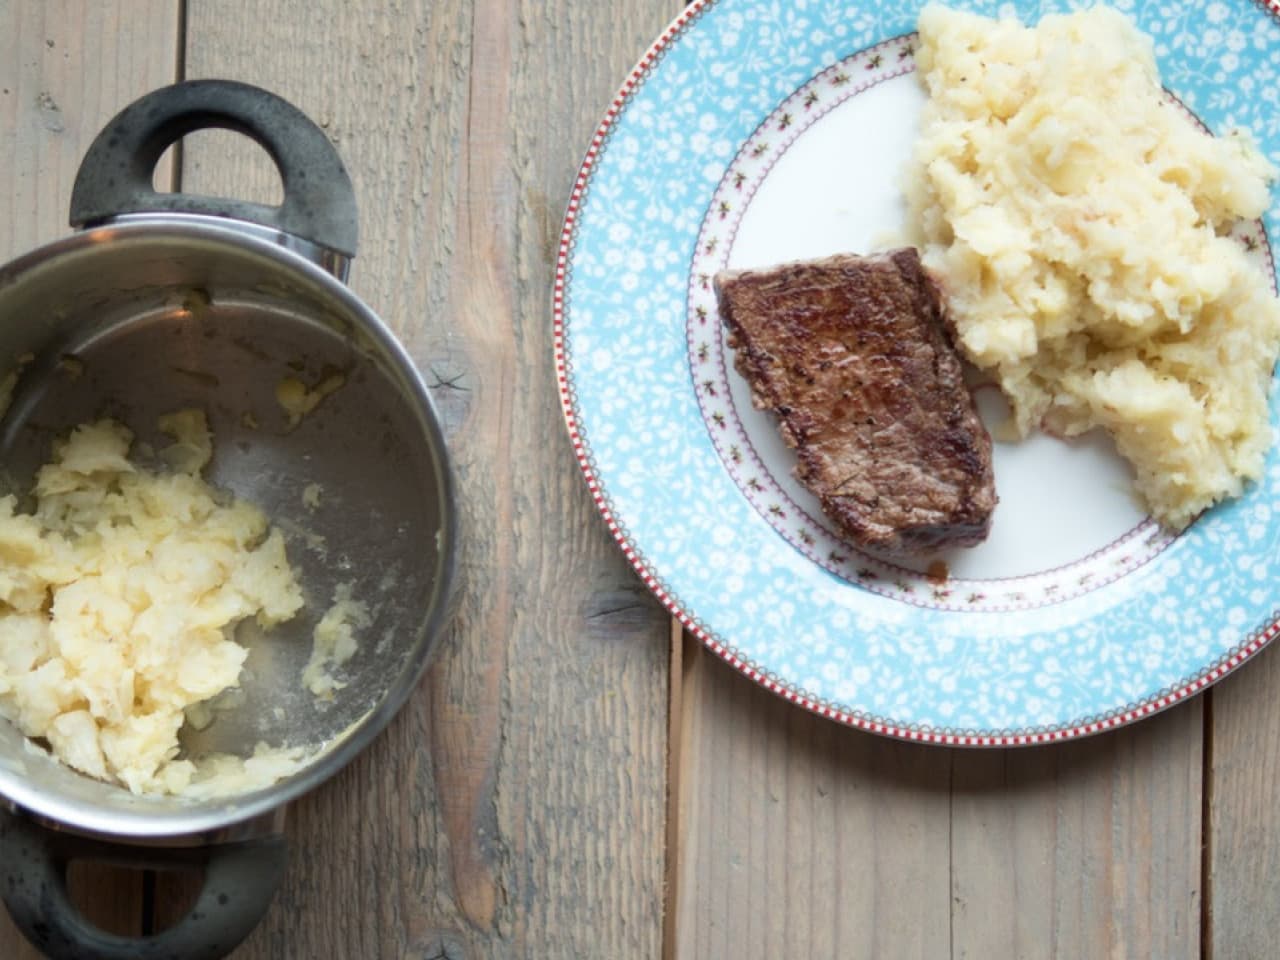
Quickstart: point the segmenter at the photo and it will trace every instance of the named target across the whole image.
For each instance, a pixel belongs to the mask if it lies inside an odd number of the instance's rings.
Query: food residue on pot
[[[34,360],[34,354],[26,353],[18,358],[13,368],[0,379],[0,420],[5,416],[12,402],[14,391],[21,376],[26,367]]]
[[[83,360],[76,356],[71,354],[66,354],[59,359],[58,366],[58,370],[70,380],[74,382],[82,377],[85,370],[85,365]]]
[[[198,766],[194,776],[183,792],[183,796],[197,800],[236,795],[267,787],[299,771],[310,761],[316,751],[299,747],[272,747],[264,743],[258,743],[249,757],[218,754],[204,758]]]
[[[177,375],[190,381],[196,385],[205,389],[212,390],[217,389],[220,383],[219,379],[215,374],[185,367],[173,366],[169,369]]]
[[[366,604],[352,597],[352,583],[341,583],[335,589],[333,604],[321,619],[314,632],[311,658],[301,676],[305,687],[318,697],[331,700],[334,692],[343,688],[346,684],[334,678],[330,671],[331,667],[340,666],[348,662],[358,649],[356,630],[368,627],[372,621]]]
[[[320,505],[323,490],[320,484],[316,483],[310,483],[302,490],[302,500],[304,505],[310,510],[316,510]]]
[[[342,373],[333,373],[323,377],[314,387],[309,387],[296,377],[286,377],[276,385],[276,400],[288,416],[289,427],[294,428],[327,397],[345,385],[346,379]]]

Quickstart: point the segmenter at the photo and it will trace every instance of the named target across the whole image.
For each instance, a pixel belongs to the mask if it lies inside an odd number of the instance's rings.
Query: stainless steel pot
[[[0,492],[26,490],[53,437],[86,420],[112,414],[149,441],[159,414],[190,405],[205,409],[216,439],[209,480],[258,505],[283,529],[308,602],[304,615],[265,634],[243,623],[237,636],[250,650],[239,688],[203,731],[183,730],[184,755],[250,754],[257,742],[319,750],[300,772],[264,790],[212,801],[143,797],[80,775],[36,751],[10,723],[0,722],[0,894],[23,932],[52,958],[221,957],[258,923],[284,871],[286,848],[281,831],[284,804],[336,773],[377,735],[413,690],[442,632],[452,576],[456,534],[451,473],[441,428],[426,386],[394,334],[342,282],[356,246],[355,192],[340,159],[325,135],[298,110],[266,91],[227,81],[194,81],[155,91],[115,117],[88,150],[75,185],[70,219],[81,231],[0,267],[0,372],[21,371],[11,403],[0,424]],[[139,866],[200,865],[207,874],[192,912],[170,930],[142,939],[113,936],[89,926],[67,899],[65,869],[71,859],[120,861]],[[211,126],[239,131],[263,145],[279,167],[285,193],[280,208],[152,190],[152,172],[163,151],[186,133]],[[300,684],[315,624],[339,583],[351,583],[374,615],[333,702],[318,700]],[[277,402],[276,387],[286,377],[310,384],[337,373],[343,385],[295,424]]]

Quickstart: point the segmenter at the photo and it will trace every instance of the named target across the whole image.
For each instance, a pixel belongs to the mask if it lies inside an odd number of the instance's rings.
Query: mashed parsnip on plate
[[[930,5],[920,14],[917,64],[928,93],[907,196],[921,254],[948,298],[959,345],[969,359],[996,377],[1013,408],[1020,435],[1040,426],[1069,436],[1104,426],[1135,470],[1137,490],[1158,520],[1177,530],[1219,499],[1241,494],[1245,481],[1258,478],[1271,440],[1267,394],[1280,343],[1280,305],[1265,274],[1225,232],[1239,220],[1258,218],[1271,202],[1267,183],[1276,173],[1244,136],[1211,137],[1163,94],[1150,41],[1120,13],[1101,7],[1069,15],[1049,15],[1035,29]]]
[[[287,620],[302,607],[303,597],[286,557],[284,540],[255,506],[218,493],[200,477],[213,449],[203,413],[188,409],[161,419],[160,426],[174,441],[159,453],[171,470],[157,473],[130,462],[131,431],[111,419],[77,427],[36,476],[34,513],[19,513],[14,496],[0,497],[0,712],[30,737],[45,739],[59,759],[83,773],[143,793],[218,793],[218,782],[266,784],[297,767],[301,752],[259,750],[247,763],[220,757],[218,769],[206,772],[177,757],[184,710],[236,685],[247,651],[230,637],[230,627],[253,616],[265,627]],[[263,766],[269,778],[256,783],[254,764]]]

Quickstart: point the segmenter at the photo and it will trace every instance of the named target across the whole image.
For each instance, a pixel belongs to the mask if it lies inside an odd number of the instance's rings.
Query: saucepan
[[[447,623],[456,538],[453,480],[443,432],[427,386],[392,330],[344,284],[357,239],[355,192],[341,159],[323,132],[294,107],[271,93],[244,84],[211,80],[183,83],[148,94],[115,117],[88,149],[74,186],[70,220],[79,231],[0,267],[0,378],[11,395],[0,425],[0,494],[26,492],[55,440],[80,423],[108,416],[127,425],[141,442],[160,442],[154,427],[163,413],[192,407],[204,410],[216,444],[206,477],[213,486],[257,505],[282,532],[307,604],[297,618],[266,631],[244,621],[236,637],[249,650],[234,696],[211,710],[212,722],[182,728],[181,754],[195,761],[216,753],[248,758],[257,746],[303,749],[306,759],[294,773],[268,786],[198,800],[141,794],[74,772],[0,717],[0,894],[24,935],[52,958],[221,957],[259,922],[285,870],[287,850],[281,827],[285,805],[339,771],[380,732],[413,691]],[[123,937],[94,928],[67,899],[66,868],[75,859],[118,862],[142,868],[200,868],[205,880],[193,908],[174,927],[148,938]],[[164,150],[190,132],[223,127],[251,137],[274,159],[284,187],[280,207],[153,190],[153,171]],[[312,631],[341,583],[368,611],[339,688],[320,698],[299,681],[310,655]],[[286,381],[312,389],[305,417],[280,399]]]

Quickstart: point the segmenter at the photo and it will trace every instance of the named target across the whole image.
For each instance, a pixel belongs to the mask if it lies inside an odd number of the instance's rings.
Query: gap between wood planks
[[[670,622],[670,663],[668,689],[667,784],[665,842],[664,887],[662,918],[662,960],[676,960],[678,899],[680,866],[681,807],[683,799],[681,770],[683,750],[685,669],[694,658],[685,656],[685,644],[695,642],[687,637],[679,621],[673,617]]]
[[[670,618],[670,667],[668,677],[667,785],[665,841],[664,892],[662,906],[662,960],[676,960],[680,859],[681,810],[684,797],[682,771],[683,744],[685,727],[684,706],[685,671],[692,666],[693,656],[686,656],[686,645],[698,643],[695,639],[687,635],[678,619]],[[681,7],[691,6],[695,0],[685,0]]]
[[[1200,854],[1200,960],[1213,960],[1212,916],[1212,887],[1211,826],[1213,779],[1213,743],[1212,728],[1213,706],[1213,687],[1202,692],[1201,799],[1200,824],[1201,837]]]
[[[186,51],[188,22],[188,0],[177,0],[177,24],[175,48],[174,83],[183,82],[187,77]],[[182,188],[182,164],[183,158],[182,141],[180,138],[173,146],[170,152],[171,158],[170,182],[172,192],[180,192]]]

